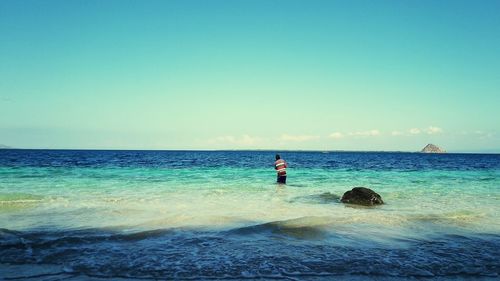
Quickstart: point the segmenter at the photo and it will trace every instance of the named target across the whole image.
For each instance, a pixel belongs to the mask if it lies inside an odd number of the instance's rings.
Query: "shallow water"
[[[466,278],[471,277],[497,277],[500,273],[500,155],[449,154],[437,155],[406,153],[286,152],[281,155],[289,164],[287,186],[276,185],[273,167],[274,152],[208,151],[61,151],[39,150],[0,150],[0,272],[9,277],[37,276],[38,271],[11,273],[12,267],[22,265],[43,266],[45,277],[65,275],[107,278],[177,278],[182,279],[217,278],[328,278],[332,276],[409,278],[434,277]],[[339,202],[340,195],[355,186],[367,186],[378,192],[387,204],[371,208],[344,205]]]

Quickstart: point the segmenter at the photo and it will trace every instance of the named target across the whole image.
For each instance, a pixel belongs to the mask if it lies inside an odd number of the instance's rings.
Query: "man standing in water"
[[[276,154],[275,169],[277,172],[277,182],[281,184],[286,184],[286,170],[287,166],[286,162],[282,159],[281,158],[279,154]]]

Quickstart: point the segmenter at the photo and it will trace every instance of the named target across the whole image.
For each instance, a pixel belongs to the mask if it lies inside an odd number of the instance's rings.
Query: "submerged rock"
[[[345,192],[341,199],[341,202],[345,203],[362,205],[367,206],[371,206],[375,205],[384,204],[384,203],[380,195],[368,188],[362,187],[354,187],[352,190]]]
[[[338,195],[328,192],[323,192],[325,193],[309,195],[304,196],[300,196],[293,198],[288,202],[292,203],[299,202],[303,203],[318,204],[324,204],[337,203],[339,202],[341,197]]]
[[[421,151],[421,153],[446,153],[446,151],[437,146],[433,144],[427,144]]]

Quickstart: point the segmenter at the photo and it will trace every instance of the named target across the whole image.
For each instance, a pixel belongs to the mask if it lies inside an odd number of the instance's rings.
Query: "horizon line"
[[[7,147],[1,148],[0,146],[0,150],[45,150],[90,151],[180,151],[178,152],[187,151],[199,152],[238,151],[242,151],[255,152],[259,151],[268,152],[317,152],[321,153],[340,152],[348,152],[368,153],[372,152],[385,153],[407,153],[430,154],[500,154],[500,152],[490,151],[487,150],[482,152],[478,151],[447,151],[443,153],[425,153],[420,151],[398,150],[336,150],[300,149],[267,149],[269,148],[261,149],[244,149],[240,148],[232,149],[138,149],[110,148],[23,148]]]

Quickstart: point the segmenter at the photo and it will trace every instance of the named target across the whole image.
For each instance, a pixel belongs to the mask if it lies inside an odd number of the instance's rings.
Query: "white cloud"
[[[429,126],[426,130],[428,135],[429,134],[437,134],[442,132],[443,130],[441,128],[433,126]]]
[[[294,135],[283,134],[280,138],[281,141],[286,141],[301,142],[308,141],[312,140],[319,139],[319,136],[307,135]]]
[[[418,128],[413,128],[408,131],[408,132],[413,135],[420,134],[421,132],[422,131]]]
[[[347,135],[352,136],[364,137],[373,136],[379,136],[381,134],[379,130],[373,129],[375,130],[363,131],[355,132],[351,132]]]
[[[331,133],[329,136],[329,138],[336,139],[340,139],[344,137],[344,134],[343,134],[339,132],[333,132],[335,133]]]
[[[416,128],[412,128],[406,131],[397,131],[399,130],[392,131],[391,135],[394,136],[411,136],[418,135],[422,133],[426,133],[430,135],[433,134],[439,134],[443,132],[443,129],[439,127],[433,126],[428,126],[430,127],[424,129]],[[467,134],[466,132],[462,132],[462,134]]]

